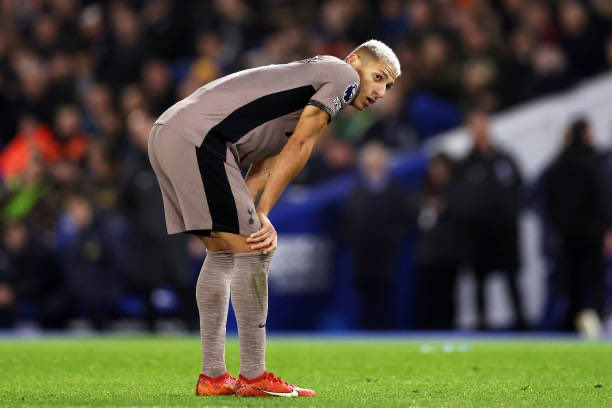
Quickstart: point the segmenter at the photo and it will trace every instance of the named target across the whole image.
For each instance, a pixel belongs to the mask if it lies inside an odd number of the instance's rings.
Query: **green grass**
[[[471,406],[494,407],[518,406],[549,407],[612,407],[612,343],[583,343],[576,341],[475,341],[466,343],[460,352],[456,351],[459,340],[454,339],[455,352],[443,352],[443,341],[429,341],[431,352],[424,352],[424,341],[388,341],[304,339],[298,340],[272,338],[268,344],[268,368],[290,382],[317,390],[318,396],[312,399],[254,398],[219,397],[203,398],[192,395],[200,364],[200,342],[196,337],[178,338],[90,338],[27,340],[0,340],[0,406],[250,406],[404,407],[411,406],[458,407]],[[233,340],[228,343],[227,357],[230,373],[238,372],[238,344]]]

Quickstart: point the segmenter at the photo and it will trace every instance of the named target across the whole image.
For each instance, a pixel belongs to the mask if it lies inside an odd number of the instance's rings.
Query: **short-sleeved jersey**
[[[359,89],[359,75],[351,65],[335,57],[329,56],[319,56],[288,64],[272,65],[241,71],[216,80],[198,89],[191,95],[172,106],[157,119],[156,124],[165,124],[194,144],[221,159],[245,167],[262,159],[278,154],[294,131],[299,118],[306,105],[317,106],[329,114],[329,120],[333,119],[337,113],[353,101]]]

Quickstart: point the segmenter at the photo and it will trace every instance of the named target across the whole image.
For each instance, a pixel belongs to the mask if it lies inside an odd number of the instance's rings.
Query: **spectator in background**
[[[28,161],[27,165],[18,177],[13,177],[4,187],[0,202],[2,206],[0,214],[2,221],[13,221],[25,219],[30,213],[47,191],[47,184],[44,172],[45,170],[42,159],[37,155]]]
[[[453,178],[453,164],[447,155],[440,153],[433,157],[429,164],[425,183],[421,192],[415,197],[416,223],[418,231],[415,258],[419,284],[418,297],[417,327],[421,329],[449,330],[453,328],[455,312],[455,289],[458,271],[466,260],[466,241],[461,192]]]
[[[173,105],[176,100],[175,90],[173,85],[168,66],[159,60],[150,60],[143,66],[142,81],[142,85],[143,95],[149,106],[150,112],[153,116],[160,116],[168,107]]]
[[[578,79],[592,75],[600,70],[603,65],[604,52],[592,52],[593,49],[603,49],[603,37],[599,30],[599,26],[589,19],[588,11],[583,3],[577,0],[564,0],[559,7],[560,39],[560,44],[564,50],[569,59],[574,62],[573,66],[575,78]]]
[[[452,60],[451,43],[442,33],[431,32],[424,35],[419,44],[418,55],[419,63],[415,65],[415,69],[416,81],[421,89],[441,98],[451,99],[456,99],[459,95],[459,68],[456,62]]]
[[[77,88],[76,90],[77,80],[75,73],[75,65],[76,59],[73,54],[65,52],[58,52],[51,57],[47,64],[49,71],[50,84],[49,89],[50,99],[56,104],[65,104],[70,105],[76,103]]]
[[[489,115],[482,111],[473,111],[468,115],[467,123],[473,144],[472,149],[459,165],[458,175],[468,212],[466,216],[470,247],[470,264],[476,277],[478,322],[480,328],[487,328],[485,317],[485,282],[493,271],[500,271],[506,278],[509,286],[516,328],[525,329],[526,325],[521,298],[517,283],[520,264],[518,218],[521,204],[522,180],[518,167],[511,156],[492,143],[489,131]]]
[[[15,98],[16,113],[20,116],[30,114],[42,122],[47,124],[51,122],[54,110],[55,102],[51,97],[49,88],[50,80],[50,76],[42,59],[36,55],[29,49],[24,47],[20,47],[13,53],[11,61],[11,69],[14,70],[19,81],[20,89]]]
[[[344,210],[343,233],[346,241],[353,252],[354,287],[358,293],[360,306],[361,328],[369,330],[391,329],[393,322],[393,285],[400,242],[406,233],[409,220],[409,205],[407,191],[391,179],[388,152],[381,144],[370,143],[362,150],[359,160],[361,179],[359,183],[350,194]]]
[[[120,277],[126,272],[124,263],[128,256],[127,249],[123,242],[118,241],[112,233],[112,223],[94,208],[90,200],[82,194],[75,194],[66,200],[65,211],[58,225],[58,246],[61,255],[71,312],[71,317],[88,319],[97,330],[106,329],[114,315],[121,292]]]
[[[103,142],[98,141],[90,144],[87,162],[87,172],[85,176],[87,180],[86,184],[91,191],[93,201],[95,206],[101,209],[109,211],[117,209],[118,191],[118,171],[116,161],[111,157],[109,146]]]
[[[65,325],[67,303],[62,272],[59,261],[53,252],[44,246],[22,221],[11,221],[4,224],[2,231],[2,240],[0,244],[0,327],[10,327],[15,324],[17,318],[28,320],[36,320],[45,328],[60,328]]]
[[[536,40],[533,32],[526,27],[522,26],[512,31],[509,37],[509,58],[504,68],[504,82],[501,89],[505,106],[511,105],[523,101],[527,96],[529,89],[522,89],[525,78],[531,76],[531,69],[532,55],[536,46]]]
[[[419,144],[418,135],[414,127],[406,116],[403,101],[404,94],[400,89],[396,89],[394,93],[389,93],[381,103],[374,108],[379,115],[376,120],[367,130],[359,141],[359,145],[362,146],[372,142],[378,142],[384,145],[389,149],[396,151],[407,151],[416,149]]]
[[[19,178],[27,168],[30,162],[34,160],[40,160],[45,163],[51,163],[57,161],[59,156],[57,143],[55,141],[52,133],[48,127],[39,123],[34,117],[28,115],[21,118],[19,125],[19,132],[3,150],[0,154],[0,173],[6,181],[11,182],[19,179]]]
[[[545,44],[536,47],[533,52],[531,58],[531,71],[523,81],[523,87],[520,91],[520,99],[527,99],[560,91],[570,85],[573,81],[572,74],[569,70],[566,56],[558,46]]]
[[[84,164],[88,149],[88,137],[83,132],[81,128],[81,116],[76,106],[72,105],[61,105],[56,111],[54,125],[54,134],[61,159],[80,165]]]
[[[352,145],[340,139],[333,134],[333,130],[326,130],[326,132],[321,138],[315,146],[311,158],[307,163],[297,179],[297,183],[314,184],[326,180],[332,177],[344,174],[353,169],[355,150]]]
[[[109,11],[111,20],[112,36],[100,59],[105,63],[98,65],[98,76],[117,92],[129,84],[138,82],[141,76],[143,64],[151,57],[151,44],[143,32],[142,16],[124,2],[112,2]]]
[[[605,281],[603,251],[605,230],[609,227],[607,199],[603,165],[593,146],[593,136],[588,121],[579,118],[571,124],[565,137],[563,150],[541,176],[541,189],[544,224],[552,244],[551,253],[552,270],[563,311],[563,315],[557,329],[572,330],[576,328],[590,337],[597,337],[601,331],[599,315],[603,307]]]
[[[205,84],[220,77],[224,67],[229,63],[230,57],[227,48],[217,33],[211,31],[200,33],[196,40],[196,47],[197,55],[190,67],[190,74],[199,83]]]

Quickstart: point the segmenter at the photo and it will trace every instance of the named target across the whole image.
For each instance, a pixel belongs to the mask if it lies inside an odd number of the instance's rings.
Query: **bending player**
[[[196,389],[198,395],[278,396],[314,396],[315,392],[286,383],[265,369],[266,322],[268,302],[267,283],[269,263],[277,243],[277,234],[267,216],[287,185],[303,168],[318,137],[336,114],[349,104],[361,111],[382,98],[400,74],[400,64],[391,49],[379,41],[371,40],[356,48],[344,61],[330,56],[320,56],[288,64],[267,66],[238,72],[207,84],[163,113],[154,124],[149,140],[149,157],[162,191],[168,234],[188,232],[200,237],[208,251],[197,282],[196,295],[200,317],[203,365]],[[236,379],[227,373],[225,362],[226,324],[230,295],[237,320],[240,346],[240,377]],[[246,179],[241,176],[240,168],[250,166]]]

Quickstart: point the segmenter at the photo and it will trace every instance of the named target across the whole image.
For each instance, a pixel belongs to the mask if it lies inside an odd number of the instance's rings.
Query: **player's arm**
[[[328,113],[315,106],[307,105],[303,111],[293,134],[278,156],[265,185],[265,189],[256,207],[262,226],[260,230],[252,234],[247,238],[247,242],[251,244],[253,250],[262,249],[262,253],[269,253],[276,248],[277,235],[275,230],[268,218],[268,214],[286,187],[303,168],[311,153],[313,146],[330,120]]]
[[[303,111],[293,134],[289,139],[279,155],[274,165],[263,194],[257,207],[258,213],[262,213],[267,216],[288,184],[292,181],[303,168],[310,155],[314,145],[329,121],[329,115],[321,109],[315,106],[307,105]]]
[[[250,167],[246,177],[245,182],[249,190],[256,207],[257,207],[260,199],[272,170],[274,164],[278,157],[278,155],[269,157],[255,163]]]

